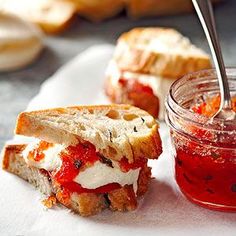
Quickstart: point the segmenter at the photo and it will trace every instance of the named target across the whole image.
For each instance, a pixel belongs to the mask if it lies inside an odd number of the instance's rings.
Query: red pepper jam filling
[[[75,177],[79,174],[80,171],[93,165],[96,161],[100,160],[100,155],[96,151],[95,147],[91,143],[87,142],[85,143],[81,143],[75,146],[70,146],[66,148],[66,151],[61,153],[60,155],[62,162],[61,169],[54,174],[52,172],[53,179],[63,187],[71,192],[84,193],[101,193],[108,192],[121,187],[119,184],[115,183],[108,184],[95,189],[88,189],[84,188],[79,184],[73,181]]]
[[[147,159],[145,158],[141,158],[132,163],[129,163],[127,159],[128,158],[124,158],[124,157],[120,160],[119,165],[121,170],[125,172],[127,172],[131,169],[143,168],[145,164],[146,165],[147,163]]]
[[[207,133],[199,131],[194,135],[198,141],[189,139],[174,131],[171,132],[176,149],[176,159],[175,164],[176,180],[182,191],[190,200],[211,208],[221,210],[236,211],[236,144],[235,139],[231,142],[224,141],[219,143],[215,141],[214,146],[208,145],[201,138]],[[220,97],[217,96],[206,100],[206,101],[192,108],[195,113],[201,114],[210,117],[218,110],[220,102]],[[236,96],[232,99],[233,108],[236,112]],[[219,137],[224,140],[227,140],[227,137],[223,137]],[[211,137],[212,133],[208,133],[208,138]]]
[[[51,147],[53,147],[53,144],[51,143],[49,143],[45,141],[40,141],[38,144],[38,146],[29,152],[28,157],[31,160],[37,161],[41,161],[45,156],[44,151],[50,148]]]
[[[153,90],[150,86],[142,84],[135,79],[133,79],[119,78],[119,83],[127,93],[127,95],[128,99],[132,101],[134,105],[140,108],[145,110],[155,117],[158,117],[159,111],[159,101],[158,97],[155,96]]]
[[[67,147],[65,151],[60,154],[62,162],[61,168],[56,172],[52,172],[51,175],[52,179],[58,184],[71,193],[73,192],[82,193],[106,193],[116,189],[121,188],[120,184],[116,183],[110,183],[106,185],[99,187],[95,189],[88,189],[84,188],[79,184],[73,181],[74,179],[79,173],[81,171],[92,166],[96,161],[100,161],[105,164],[112,168],[112,162],[100,154],[96,152],[95,146],[88,142],[84,143],[81,143],[75,146],[71,146]],[[120,165],[124,168],[121,170],[126,171],[140,167],[144,165],[144,161],[131,164],[128,164],[127,159],[123,158]]]

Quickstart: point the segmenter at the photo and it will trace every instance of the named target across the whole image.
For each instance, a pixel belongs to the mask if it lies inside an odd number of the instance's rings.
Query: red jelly
[[[29,152],[28,158],[35,161],[41,161],[45,156],[44,151],[51,147],[53,147],[53,144],[51,143],[49,143],[45,141],[40,141],[35,149],[34,149]]]
[[[88,189],[84,188],[79,184],[75,182],[70,182],[66,183],[62,186],[71,192],[77,192],[78,194],[83,193],[107,193],[111,191],[117,189],[122,187],[117,183],[112,183],[99,187],[95,189]]]
[[[74,179],[79,173],[83,169],[93,165],[97,161],[101,159],[101,155],[97,154],[95,147],[90,143],[87,142],[82,144],[81,143],[75,146],[69,146],[65,151],[60,154],[62,161],[62,165],[59,171],[52,173],[52,178],[58,183],[65,188],[70,192],[85,193],[102,193],[111,191],[115,189],[120,188],[120,185],[116,183],[109,184],[104,186],[102,186],[96,189],[88,189],[84,188],[79,184],[73,181]]]
[[[86,144],[79,144],[75,146],[69,146],[65,151],[60,154],[60,156],[62,160],[62,165],[59,171],[53,177],[58,183],[63,184],[68,182],[72,182],[73,180],[78,174],[81,169],[94,164],[99,158],[93,145],[89,143],[84,143]]]
[[[220,100],[217,80],[213,70],[208,70],[195,73],[186,76],[173,84],[166,102],[167,114],[166,120],[171,130],[171,138],[174,150],[175,164],[175,174],[176,180],[181,190],[187,198],[196,203],[208,208],[226,211],[236,211],[236,121],[224,121],[217,119],[210,119],[219,108]],[[234,110],[236,111],[236,69],[229,69],[227,72],[230,83],[230,87],[233,98],[232,103]]]
[[[135,169],[145,167],[143,166],[147,163],[147,159],[145,158],[141,158],[132,163],[129,163],[127,159],[127,157],[126,159],[125,157],[121,159],[119,163],[119,165],[122,171],[127,172],[131,169]]]
[[[112,167],[112,162],[100,154],[96,152],[95,146],[88,142],[84,142],[86,143],[81,143],[75,146],[71,146],[67,147],[65,151],[60,154],[60,158],[62,159],[62,163],[61,167],[59,171],[50,173],[51,177],[55,182],[63,187],[69,193],[75,192],[80,193],[106,193],[116,189],[121,188],[121,186],[117,183],[111,183],[100,187],[95,189],[88,189],[84,188],[78,183],[74,182],[74,178],[78,175],[80,171],[93,165],[96,161],[100,161],[107,165]],[[130,169],[134,169],[142,167],[146,164],[146,160],[147,159],[143,158],[131,164],[130,165],[125,157],[120,162],[120,168],[124,171],[129,171]]]

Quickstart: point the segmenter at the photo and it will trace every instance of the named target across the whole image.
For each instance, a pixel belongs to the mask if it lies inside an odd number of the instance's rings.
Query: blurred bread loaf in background
[[[202,50],[198,48],[190,42],[190,40],[182,35],[174,29],[168,28],[148,27],[146,28],[135,28],[126,33],[123,33],[118,40],[114,56],[116,62],[122,71],[127,71],[148,74],[157,75],[172,78],[178,78],[188,73],[202,69],[209,68],[210,64],[209,56]]]
[[[131,18],[136,19],[141,17],[156,16],[170,15],[192,11],[192,7],[191,0],[0,0],[0,11],[3,11],[20,16],[28,21],[38,24],[46,33],[58,33],[64,30],[70,23],[76,14],[94,22],[99,22],[115,16],[123,11]],[[211,0],[215,3],[224,0]]]
[[[188,73],[204,69],[211,68],[211,63],[209,55],[199,48],[192,44],[190,40],[174,29],[170,28],[150,27],[145,28],[135,28],[121,35],[118,40],[113,56],[107,68],[105,86],[105,92],[109,98],[113,103],[125,103],[134,105],[147,111],[153,116],[162,120],[164,119],[164,106],[165,98],[172,83],[177,79]]]
[[[133,18],[137,18],[151,16],[159,16],[176,14],[193,11],[193,9],[191,0],[68,0],[76,5],[78,14],[90,20],[95,21],[101,21],[108,18],[115,16],[123,10],[125,10],[129,17]],[[222,0],[211,0],[215,3]]]
[[[19,69],[33,62],[37,58],[43,47],[42,34],[40,30],[34,25],[14,15],[11,15],[0,12],[0,71],[6,71]]]
[[[98,22],[109,18],[114,16],[118,14],[124,9],[125,5],[125,4],[124,0],[68,0],[72,3],[76,5],[77,13],[85,18],[94,22]]]
[[[74,4],[64,0],[0,0],[0,10],[7,13],[14,14],[28,21],[36,24],[40,26],[44,32],[52,34],[61,32],[68,26],[76,12],[76,8]]]
[[[192,1],[190,0],[125,0],[126,4],[127,14],[132,18],[137,18],[149,16],[157,16],[170,15],[183,13],[190,12],[193,10]],[[212,0],[213,3],[219,2],[222,0]]]

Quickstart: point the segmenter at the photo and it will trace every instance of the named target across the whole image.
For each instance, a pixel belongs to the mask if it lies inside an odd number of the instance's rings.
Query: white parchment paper
[[[0,170],[0,235],[92,235],[96,236],[115,235],[129,236],[138,235],[213,235],[229,235],[236,236],[236,214],[232,213],[224,213],[205,209],[195,205],[186,200],[179,190],[174,180],[173,164],[167,126],[162,122],[160,131],[163,142],[164,151],[158,161],[150,161],[150,165],[153,167],[153,179],[149,191],[141,201],[137,210],[132,212],[125,213],[113,212],[106,210],[100,214],[92,217],[86,218],[80,217],[69,210],[61,206],[49,210],[45,210],[40,202],[41,194],[30,185],[16,176]],[[57,73],[43,83],[42,87],[39,93],[30,103],[27,109],[29,110],[52,107],[80,104],[91,104],[108,103],[103,93],[104,72],[113,51],[113,47],[109,45],[102,45],[93,47],[87,50],[62,67]],[[16,136],[14,142],[21,142],[25,140],[20,136]]]

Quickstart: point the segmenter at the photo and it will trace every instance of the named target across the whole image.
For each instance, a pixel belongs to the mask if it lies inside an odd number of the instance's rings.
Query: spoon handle
[[[209,44],[212,55],[216,70],[217,75],[219,82],[220,91],[221,99],[220,110],[223,109],[231,109],[232,107],[230,93],[229,85],[228,82],[224,63],[223,58],[221,51],[221,49],[216,31],[216,28],[212,4],[210,0],[192,0],[195,9],[199,18]]]

